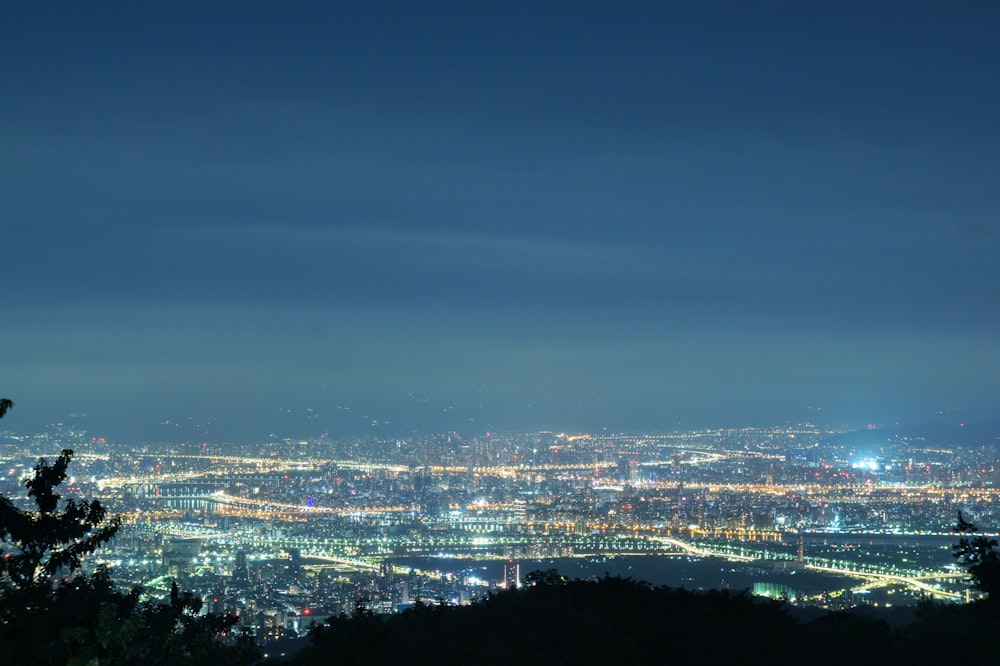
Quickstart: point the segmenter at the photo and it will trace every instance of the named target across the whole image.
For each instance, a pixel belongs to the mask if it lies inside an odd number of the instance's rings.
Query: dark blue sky
[[[34,427],[86,411],[88,427],[118,438],[254,438],[272,432],[392,432],[526,428],[636,430],[808,420],[830,424],[1000,417],[1000,228],[999,5],[991,3],[711,2],[588,3],[582,2],[124,3],[18,3],[5,9],[0,28],[0,270],[6,287],[0,311],[0,393],[18,402],[4,426]]]

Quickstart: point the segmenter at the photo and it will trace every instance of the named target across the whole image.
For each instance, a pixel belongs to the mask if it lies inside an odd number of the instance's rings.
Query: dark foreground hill
[[[881,620],[854,614],[829,614],[808,622],[799,622],[781,602],[763,602],[747,595],[716,592],[698,593],[679,589],[656,587],[629,579],[607,577],[599,581],[573,581],[502,593],[470,607],[419,606],[400,615],[381,617],[366,615],[336,620],[314,632],[313,645],[299,653],[296,664],[464,664],[768,664],[789,663],[824,664],[939,664],[971,659],[993,664],[997,655],[1000,624],[990,605],[947,606],[925,605],[913,623],[894,630]]]

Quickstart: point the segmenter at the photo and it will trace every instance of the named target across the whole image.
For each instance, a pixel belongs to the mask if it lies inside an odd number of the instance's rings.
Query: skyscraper
[[[246,552],[241,550],[236,552],[233,573],[233,585],[244,585],[249,584],[249,571],[247,565],[247,556]]]
[[[520,570],[519,563],[512,559],[510,559],[504,563],[504,586],[508,589],[515,589],[520,587]]]

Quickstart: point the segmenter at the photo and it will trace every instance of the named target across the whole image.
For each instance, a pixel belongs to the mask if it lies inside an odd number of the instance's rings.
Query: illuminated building
[[[515,589],[520,587],[520,570],[519,563],[512,559],[504,562],[504,586],[508,589]]]

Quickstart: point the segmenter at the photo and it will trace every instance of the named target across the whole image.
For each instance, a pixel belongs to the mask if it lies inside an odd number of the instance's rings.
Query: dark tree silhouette
[[[988,595],[992,602],[1000,604],[1000,553],[996,550],[998,543],[996,539],[980,535],[969,538],[966,534],[978,532],[978,528],[972,523],[965,519],[959,510],[957,524],[952,530],[964,536],[952,547],[953,555],[970,576],[975,587]]]
[[[120,516],[108,517],[105,509],[98,501],[64,500],[61,512],[58,507],[62,496],[54,491],[67,477],[66,471],[74,452],[66,448],[52,465],[42,458],[34,468],[34,475],[24,483],[37,507],[36,512],[19,509],[8,497],[0,496],[0,580],[19,588],[46,583],[55,575],[67,577],[73,574],[80,565],[82,556],[92,553],[112,538],[117,532],[121,524]]]
[[[140,588],[124,593],[117,590],[103,568],[88,576],[74,573],[80,566],[82,557],[97,550],[115,535],[121,524],[121,517],[110,517],[98,501],[63,500],[55,489],[65,480],[73,452],[65,449],[52,465],[41,458],[25,485],[38,511],[23,510],[0,494],[0,645],[4,646],[4,664],[41,666],[51,664],[140,664],[150,666],[181,664],[242,665],[254,663],[260,659],[249,635],[220,643],[219,636],[230,634],[237,618],[229,615],[203,614],[201,599],[172,586],[169,603],[140,602]]]
[[[14,403],[10,400],[6,398],[2,398],[0,401],[0,418],[2,418],[7,412],[10,409],[14,406]]]
[[[964,534],[968,532],[977,532],[978,528],[972,523],[966,520],[963,516],[961,511],[959,509],[957,516],[957,521],[956,525],[953,529],[953,531]]]
[[[555,568],[544,570],[535,570],[527,574],[524,578],[524,583],[528,586],[546,585],[555,586],[567,585],[569,579],[565,576],[561,575]]]
[[[139,587],[125,594],[116,589],[105,570],[101,569],[91,576],[79,575],[52,588],[7,589],[0,596],[0,643],[5,649],[4,665],[19,666],[114,664],[150,666],[173,666],[177,664],[245,665],[258,662],[259,656],[249,635],[231,636],[236,618],[229,615],[201,614],[202,600],[188,593],[181,593],[174,584],[168,603],[141,602]],[[220,634],[230,637],[220,642]]]

